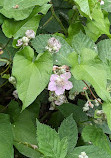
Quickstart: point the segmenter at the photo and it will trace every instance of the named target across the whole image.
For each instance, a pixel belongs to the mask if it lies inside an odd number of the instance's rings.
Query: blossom
[[[88,111],[90,106],[92,108],[95,106],[89,101],[87,101],[84,106],[83,109],[83,111]]]
[[[14,92],[13,90],[13,95],[17,100],[18,98],[18,93],[16,89]]]
[[[100,98],[97,98],[97,100],[95,99],[95,106],[97,106],[98,107],[100,104],[99,102],[101,102],[101,99]],[[99,101],[99,102],[98,101]]]
[[[35,38],[35,32],[32,30],[27,30],[25,33],[25,35],[28,36],[26,37],[30,39]]]
[[[104,5],[104,1],[102,0],[101,0],[100,5]]]
[[[72,82],[71,82],[67,80],[71,78],[71,73],[70,72],[66,72],[66,73],[60,75],[54,74],[51,75],[50,82],[48,86],[48,90],[53,91],[55,91],[56,95],[60,95],[64,93],[65,89],[68,90],[69,90],[73,87]]]
[[[20,46],[24,44],[23,43],[22,39],[18,39],[20,40],[17,40],[17,42],[16,46]]]
[[[15,85],[16,84],[16,80],[15,77],[11,76],[12,77],[8,77],[10,78],[8,79],[11,84]]]
[[[88,158],[88,157],[85,152],[81,152],[81,153],[78,158]]]
[[[58,39],[57,39],[54,37],[53,37],[48,40],[48,44],[45,48],[50,52],[57,52],[55,53],[59,52],[60,48],[61,48],[61,44]]]

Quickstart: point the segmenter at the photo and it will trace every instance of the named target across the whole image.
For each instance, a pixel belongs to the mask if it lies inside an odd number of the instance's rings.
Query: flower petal
[[[60,95],[64,93],[65,89],[64,87],[57,87],[57,89],[55,91],[56,95]]]
[[[56,83],[53,81],[51,81],[48,86],[48,90],[53,91],[57,90],[56,89]]]
[[[59,76],[55,74],[52,74],[50,78],[50,81],[56,81]]]
[[[66,72],[66,73],[59,75],[63,78],[65,79],[63,80],[67,80],[71,78],[71,73],[70,72]]]
[[[73,88],[73,86],[72,82],[68,81],[66,82],[65,83],[64,88],[67,90],[69,90]]]

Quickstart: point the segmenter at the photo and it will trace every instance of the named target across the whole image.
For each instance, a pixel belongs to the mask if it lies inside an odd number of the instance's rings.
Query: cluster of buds
[[[54,37],[51,37],[48,41],[48,43],[46,47],[44,48],[47,50],[52,53],[56,53],[59,52],[60,48],[61,48],[61,44],[59,40]]]
[[[70,100],[74,100],[75,98],[79,93],[77,92],[73,92],[75,93],[69,93],[68,99],[69,98]]]
[[[83,108],[83,112],[84,110],[85,112],[89,110],[90,108],[94,108],[94,105],[97,107],[100,105],[101,100],[102,99],[98,98],[94,100],[94,104],[92,104],[91,101],[87,101],[84,106]]]
[[[83,109],[84,113],[85,112],[87,111],[91,108],[89,107],[94,108],[94,105],[89,101],[87,101],[84,106]]]
[[[32,30],[28,30],[25,32],[25,36],[17,41],[16,47],[17,46],[19,47],[23,45],[26,46],[27,46],[30,40],[31,39],[35,38],[35,32]]]
[[[105,122],[107,119],[105,114],[103,110],[96,110],[95,112],[96,116],[95,114],[96,118],[96,120],[94,122],[97,124],[102,124],[104,120]]]
[[[55,109],[55,105],[58,105],[59,106],[63,104],[63,103],[67,103],[68,102],[66,97],[65,94],[57,95],[53,92],[49,92],[49,100],[51,103],[49,111],[50,110],[54,110]]]
[[[69,72],[69,67],[66,65],[64,65],[60,67],[58,66],[53,66],[53,70],[54,74],[58,74],[59,75],[64,73]]]
[[[85,152],[81,152],[81,154],[77,157],[80,158],[88,158],[88,157]]]
[[[10,83],[14,85],[15,86],[16,85],[16,81],[15,77],[11,76],[12,77],[8,77],[10,78],[8,79]]]

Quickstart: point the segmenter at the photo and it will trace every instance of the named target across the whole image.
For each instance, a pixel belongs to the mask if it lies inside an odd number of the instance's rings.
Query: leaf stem
[[[84,80],[82,80],[86,85],[90,91],[93,97],[101,104],[102,104],[102,102],[98,100],[96,96],[94,94],[91,89],[88,85]]]

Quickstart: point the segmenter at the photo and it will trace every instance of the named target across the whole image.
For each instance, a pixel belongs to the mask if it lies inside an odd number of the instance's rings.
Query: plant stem
[[[86,85],[90,91],[93,97],[101,104],[102,104],[102,102],[98,100],[96,96],[94,94],[91,89],[88,85],[84,80],[82,80]]]
[[[34,150],[35,150],[41,154],[43,155],[44,154],[40,152],[37,145],[30,144],[26,142],[22,142],[18,140],[15,139],[14,141],[19,144],[22,144],[28,147],[33,149]]]

